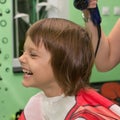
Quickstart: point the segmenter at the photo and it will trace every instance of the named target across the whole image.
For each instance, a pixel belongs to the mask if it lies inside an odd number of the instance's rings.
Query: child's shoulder
[[[92,88],[89,88],[85,89],[81,89],[77,95],[76,100],[77,98],[78,103],[79,101],[80,103],[81,104],[81,102],[80,102],[81,100],[85,102],[82,102],[82,105],[83,104],[87,104],[87,103],[91,105],[102,105],[108,108],[109,107],[114,104],[109,100],[96,91],[96,90]]]
[[[40,104],[40,102],[43,96],[43,92],[39,91],[41,92],[36,93],[35,95],[30,98],[26,106],[36,105]]]

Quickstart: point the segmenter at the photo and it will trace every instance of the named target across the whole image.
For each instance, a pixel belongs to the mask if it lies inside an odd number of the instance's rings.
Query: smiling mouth
[[[23,73],[29,75],[33,75],[33,73],[31,71],[23,69]]]

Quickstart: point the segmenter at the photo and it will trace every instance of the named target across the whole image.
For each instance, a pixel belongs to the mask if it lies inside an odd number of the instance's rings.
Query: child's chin
[[[25,87],[30,87],[32,86],[24,81],[22,81],[22,85]]]

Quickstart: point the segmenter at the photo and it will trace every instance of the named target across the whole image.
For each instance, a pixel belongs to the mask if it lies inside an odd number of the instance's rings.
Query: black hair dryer
[[[96,25],[100,25],[101,21],[101,18],[98,7],[97,5],[96,8],[92,8],[88,9],[90,12],[92,22]],[[82,10],[87,9],[89,2],[89,0],[74,0],[74,4],[75,8],[78,8],[76,9]]]

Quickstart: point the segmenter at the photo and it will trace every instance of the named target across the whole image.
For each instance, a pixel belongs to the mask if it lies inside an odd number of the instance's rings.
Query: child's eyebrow
[[[27,48],[25,47],[24,47],[23,51],[33,52],[37,54],[41,54],[41,51],[37,51],[39,50],[32,47]]]
[[[29,50],[37,50],[35,48],[29,45],[24,44],[23,49],[26,50],[26,49]]]

